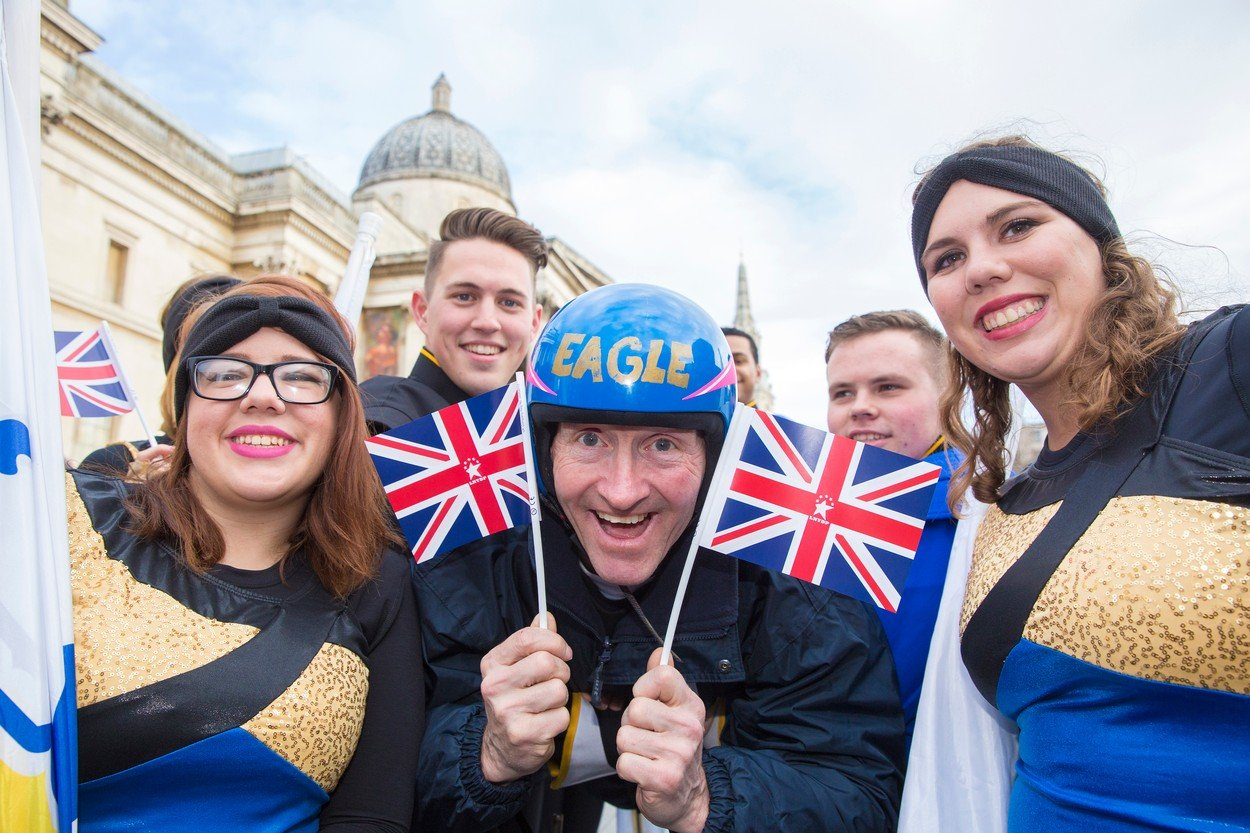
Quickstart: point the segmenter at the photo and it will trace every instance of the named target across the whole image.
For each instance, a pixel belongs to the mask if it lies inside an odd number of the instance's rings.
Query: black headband
[[[344,374],[356,382],[354,361],[348,341],[337,320],[315,303],[303,298],[291,296],[272,297],[245,295],[234,295],[218,301],[206,310],[190,330],[182,347],[181,356],[189,357],[221,354],[266,326],[280,329],[337,365]],[[178,367],[175,378],[175,418],[181,421],[188,387],[188,371],[185,362]]]
[[[923,181],[914,201],[912,217],[912,242],[915,261],[923,287],[927,290],[927,279],[922,260],[933,218],[947,191],[954,182],[961,180],[1003,189],[1040,200],[1066,215],[1101,244],[1122,237],[1117,223],[1096,182],[1090,174],[1066,158],[1039,148],[1015,146],[973,148],[948,156]]]
[[[177,353],[177,340],[178,334],[187,316],[198,303],[214,298],[241,284],[242,280],[222,275],[207,278],[196,282],[182,291],[169,305],[163,325],[162,357],[166,371],[170,370]]]

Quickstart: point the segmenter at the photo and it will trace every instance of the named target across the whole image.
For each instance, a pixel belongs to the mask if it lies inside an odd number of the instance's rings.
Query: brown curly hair
[[[1146,394],[1145,386],[1159,357],[1180,341],[1184,331],[1177,317],[1177,294],[1169,279],[1147,261],[1131,253],[1121,237],[1099,246],[1106,290],[1091,312],[1086,339],[1072,360],[1063,407],[1073,415],[1080,431],[1109,428],[1127,403]],[[1006,437],[1012,420],[1008,383],[977,368],[952,347],[948,348],[948,385],[940,403],[944,434],[967,457],[951,477],[950,500],[952,508],[970,485],[975,498],[987,503],[996,502],[1007,473]],[[1013,135],[970,143],[959,150],[1001,146],[1040,147],[1025,136]],[[966,397],[971,397],[973,424],[969,429],[961,418]],[[931,168],[914,190],[913,203],[931,173]],[[1105,198],[1106,190],[1101,181],[1090,173]]]

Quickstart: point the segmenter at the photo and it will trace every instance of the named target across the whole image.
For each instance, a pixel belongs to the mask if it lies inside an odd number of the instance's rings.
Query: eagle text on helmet
[[[577,380],[589,373],[593,382],[602,382],[605,370],[608,376],[617,383],[628,384],[636,382],[669,384],[686,389],[690,381],[687,369],[693,358],[692,345],[685,342],[650,339],[645,349],[642,340],[635,336],[625,336],[615,341],[606,351],[606,366],[600,337],[577,332],[569,332],[564,334],[554,355],[550,370],[556,376],[571,376]]]
[[[551,442],[561,422],[689,428],[699,431],[709,449],[708,463],[713,464],[736,405],[735,367],[727,342],[714,320],[694,302],[670,290],[646,284],[610,284],[577,296],[552,316],[533,347],[526,372],[526,399],[530,413],[540,493],[548,494],[551,482]]]

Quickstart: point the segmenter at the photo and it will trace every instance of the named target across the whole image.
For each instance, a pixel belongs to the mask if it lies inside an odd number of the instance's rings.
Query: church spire
[[[736,305],[733,323],[734,327],[749,334],[754,341],[758,350],[762,350],[762,340],[751,310],[746,267],[741,252],[738,272]],[[766,410],[772,410],[774,401],[769,374],[762,361],[760,365],[761,375],[755,387],[754,398],[756,407]]]
[[[446,113],[450,113],[450,101],[451,87],[444,74],[440,73],[432,88],[432,110]]]
[[[738,271],[736,307],[733,323],[735,327],[749,333],[758,345],[760,337],[751,311],[746,269],[744,261],[740,254],[740,262]]]

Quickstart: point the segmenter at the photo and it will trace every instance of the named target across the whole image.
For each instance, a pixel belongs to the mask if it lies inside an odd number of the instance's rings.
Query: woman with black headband
[[[975,688],[1020,732],[1007,818],[1010,833],[1069,831],[1250,830],[1246,798],[1250,772],[1250,310],[1228,307],[1187,328],[1177,322],[1174,296],[1145,261],[1129,252],[1097,179],[1074,163],[1017,137],[970,146],[948,157],[923,178],[914,195],[912,239],[919,277],[950,339],[953,386],[943,402],[946,434],[968,457],[952,482],[952,496],[969,484],[977,498],[991,505],[977,535],[960,621],[960,652]],[[1035,465],[1007,481],[1005,449],[1011,383],[1018,386],[1044,420],[1048,439]],[[972,399],[972,430],[959,421],[966,395]],[[991,829],[971,817],[961,830]]]
[[[410,822],[423,709],[418,626],[405,554],[396,548],[387,510],[364,444],[366,430],[355,378],[351,330],[325,297],[292,278],[266,277],[241,285],[192,315],[172,383],[174,387],[174,448],[169,464],[138,483],[78,470],[68,481],[79,734],[80,830],[402,831]]]

